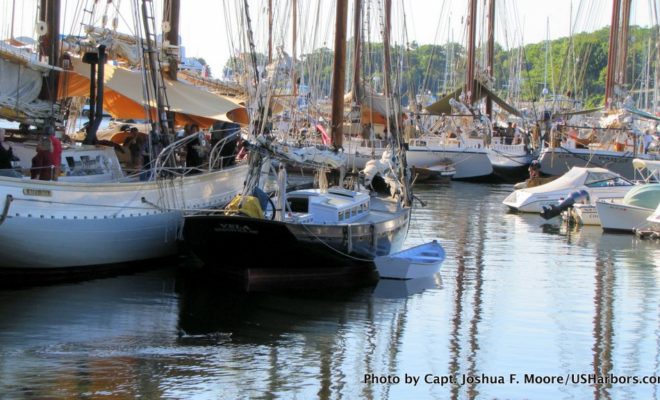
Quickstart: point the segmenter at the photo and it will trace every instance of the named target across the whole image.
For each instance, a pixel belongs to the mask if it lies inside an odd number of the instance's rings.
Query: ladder
[[[157,106],[157,120],[153,123],[157,141],[163,146],[169,145],[172,124],[169,121],[170,109],[164,78],[161,69],[160,53],[157,46],[156,29],[156,22],[153,13],[153,0],[142,0],[142,13],[144,33],[144,37],[141,43],[145,76],[147,82],[151,82]]]

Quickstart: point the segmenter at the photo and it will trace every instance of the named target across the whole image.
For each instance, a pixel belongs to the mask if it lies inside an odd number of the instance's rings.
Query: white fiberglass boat
[[[633,232],[634,228],[642,226],[651,215],[660,203],[660,184],[648,184],[638,186],[632,189],[622,199],[602,199],[595,202],[602,228],[606,230]]]
[[[434,241],[407,249],[388,255],[376,257],[374,260],[381,278],[400,279],[415,279],[419,278],[430,277],[437,273],[445,256],[444,248],[435,240]]]
[[[591,200],[594,201],[599,198],[621,198],[635,185],[618,174],[602,168],[589,168],[575,167],[559,178],[548,183],[536,187],[519,189],[507,196],[503,203],[513,210],[523,212],[537,213],[543,211],[543,206],[555,205],[566,198],[569,194],[581,190],[586,190]]]

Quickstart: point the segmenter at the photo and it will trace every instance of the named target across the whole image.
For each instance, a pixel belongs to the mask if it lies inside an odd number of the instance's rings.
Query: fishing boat
[[[439,271],[440,266],[445,257],[445,252],[441,245],[436,240],[420,245],[385,256],[379,256],[374,259],[380,278],[401,279],[413,279],[430,277]]]

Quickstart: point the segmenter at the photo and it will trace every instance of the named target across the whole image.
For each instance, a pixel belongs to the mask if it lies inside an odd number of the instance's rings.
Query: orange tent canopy
[[[209,127],[216,121],[247,123],[247,114],[242,106],[225,98],[180,81],[173,81],[165,80],[166,90],[170,107],[175,114],[175,125],[183,125],[189,123],[195,123],[203,127]],[[115,118],[144,120],[147,116],[144,107],[142,77],[140,71],[132,71],[106,64],[104,75],[104,96],[103,105],[105,110]],[[89,97],[89,66],[78,59],[71,59],[73,69],[60,74],[59,98],[79,96]],[[149,105],[152,118],[156,116],[154,99]]]

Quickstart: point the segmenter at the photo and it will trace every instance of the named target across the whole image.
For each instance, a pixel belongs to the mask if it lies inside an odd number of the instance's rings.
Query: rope
[[[322,244],[338,254],[339,254],[343,256],[357,261],[366,262],[373,262],[373,259],[367,259],[353,256],[347,253],[345,253],[333,247],[311,231],[306,225],[307,224],[300,224],[307,232]]]

